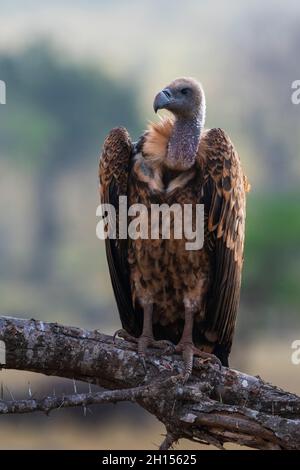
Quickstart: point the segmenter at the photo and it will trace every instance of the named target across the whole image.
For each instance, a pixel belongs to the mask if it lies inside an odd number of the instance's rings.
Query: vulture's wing
[[[114,206],[116,210],[117,227],[118,227],[119,211],[119,196],[127,196],[127,187],[133,148],[128,132],[123,128],[115,128],[110,132],[105,141],[99,165],[100,190],[101,200],[102,203],[108,203]],[[113,289],[117,304],[123,328],[132,335],[137,336],[140,334],[142,317],[133,308],[130,284],[129,268],[127,258],[127,239],[117,239],[106,238],[105,242],[106,248],[106,253]]]
[[[211,129],[207,134],[206,162],[205,167],[203,193],[207,223],[207,229],[206,238],[208,247],[211,251],[214,265],[212,279],[212,287],[208,299],[206,315],[208,329],[217,333],[219,343],[228,355],[230,351],[239,301],[241,281],[241,273],[243,261],[243,254],[245,219],[245,199],[246,179],[243,175],[239,158],[228,136],[220,129]]]

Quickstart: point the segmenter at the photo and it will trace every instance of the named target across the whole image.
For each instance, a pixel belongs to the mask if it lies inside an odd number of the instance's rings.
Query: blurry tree
[[[245,138],[249,141],[252,152],[252,159],[259,170],[265,173],[262,190],[279,193],[291,191],[299,187],[299,179],[300,175],[299,158],[300,135],[299,131],[300,107],[293,104],[291,100],[293,81],[299,78],[299,53],[300,45],[299,20],[297,16],[293,17],[282,4],[281,9],[269,9],[267,15],[262,15],[256,10],[250,14],[244,13],[245,17],[241,21],[243,27],[235,31],[235,48],[234,55],[237,60],[238,70],[242,72],[234,84],[236,90],[233,97],[236,111],[243,117],[239,131],[245,134]]]
[[[55,210],[53,203],[53,194],[56,178],[70,166],[93,156],[95,163],[95,189],[97,184],[96,174],[97,170],[97,161],[101,143],[108,130],[117,125],[125,125],[131,132],[136,132],[139,120],[135,102],[136,98],[133,84],[114,81],[100,70],[84,64],[75,64],[50,48],[45,43],[40,43],[17,55],[0,56],[0,67],[1,79],[7,83],[8,95],[5,113],[0,113],[0,146],[1,154],[26,170],[36,173],[37,181],[38,223],[37,239],[35,244],[36,256],[29,274],[36,279],[43,281],[51,271],[52,251],[59,233],[56,223]]]

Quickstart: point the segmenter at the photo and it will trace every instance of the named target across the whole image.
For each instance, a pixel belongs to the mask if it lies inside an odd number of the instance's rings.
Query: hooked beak
[[[166,109],[170,103],[172,96],[172,95],[171,91],[167,88],[157,94],[154,101],[153,106],[153,107],[156,114],[159,109]]]

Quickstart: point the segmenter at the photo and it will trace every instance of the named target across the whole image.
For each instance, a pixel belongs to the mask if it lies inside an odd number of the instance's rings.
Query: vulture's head
[[[179,78],[173,81],[166,87],[156,95],[153,105],[155,113],[156,112],[161,109],[165,109],[174,114],[176,118],[188,118],[186,119],[199,118],[204,121],[205,109],[205,96],[201,84],[193,78],[189,78],[183,77],[184,78]]]

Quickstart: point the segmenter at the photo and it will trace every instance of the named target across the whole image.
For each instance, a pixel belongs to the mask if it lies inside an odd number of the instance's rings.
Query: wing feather
[[[102,203],[108,203],[113,205],[116,211],[117,227],[118,227],[119,214],[118,210],[119,204],[119,196],[128,196],[128,180],[133,148],[128,132],[123,128],[115,128],[110,132],[105,141],[99,165],[100,193]],[[116,239],[106,238],[105,242],[107,259],[112,285],[120,316],[123,328],[129,333],[135,336],[139,336],[141,329],[141,317],[133,306],[130,284],[130,279],[128,261],[128,248],[126,239],[118,239],[118,233]]]
[[[230,352],[235,325],[240,296],[241,278],[243,259],[245,221],[245,197],[246,181],[242,171],[239,158],[228,136],[220,129],[211,129],[206,135],[206,147],[204,169],[204,180],[203,193],[207,222],[207,246],[211,252],[214,262],[212,286],[209,295],[206,312],[207,326],[208,330],[216,332],[218,336],[218,343],[224,347],[227,354]]]

